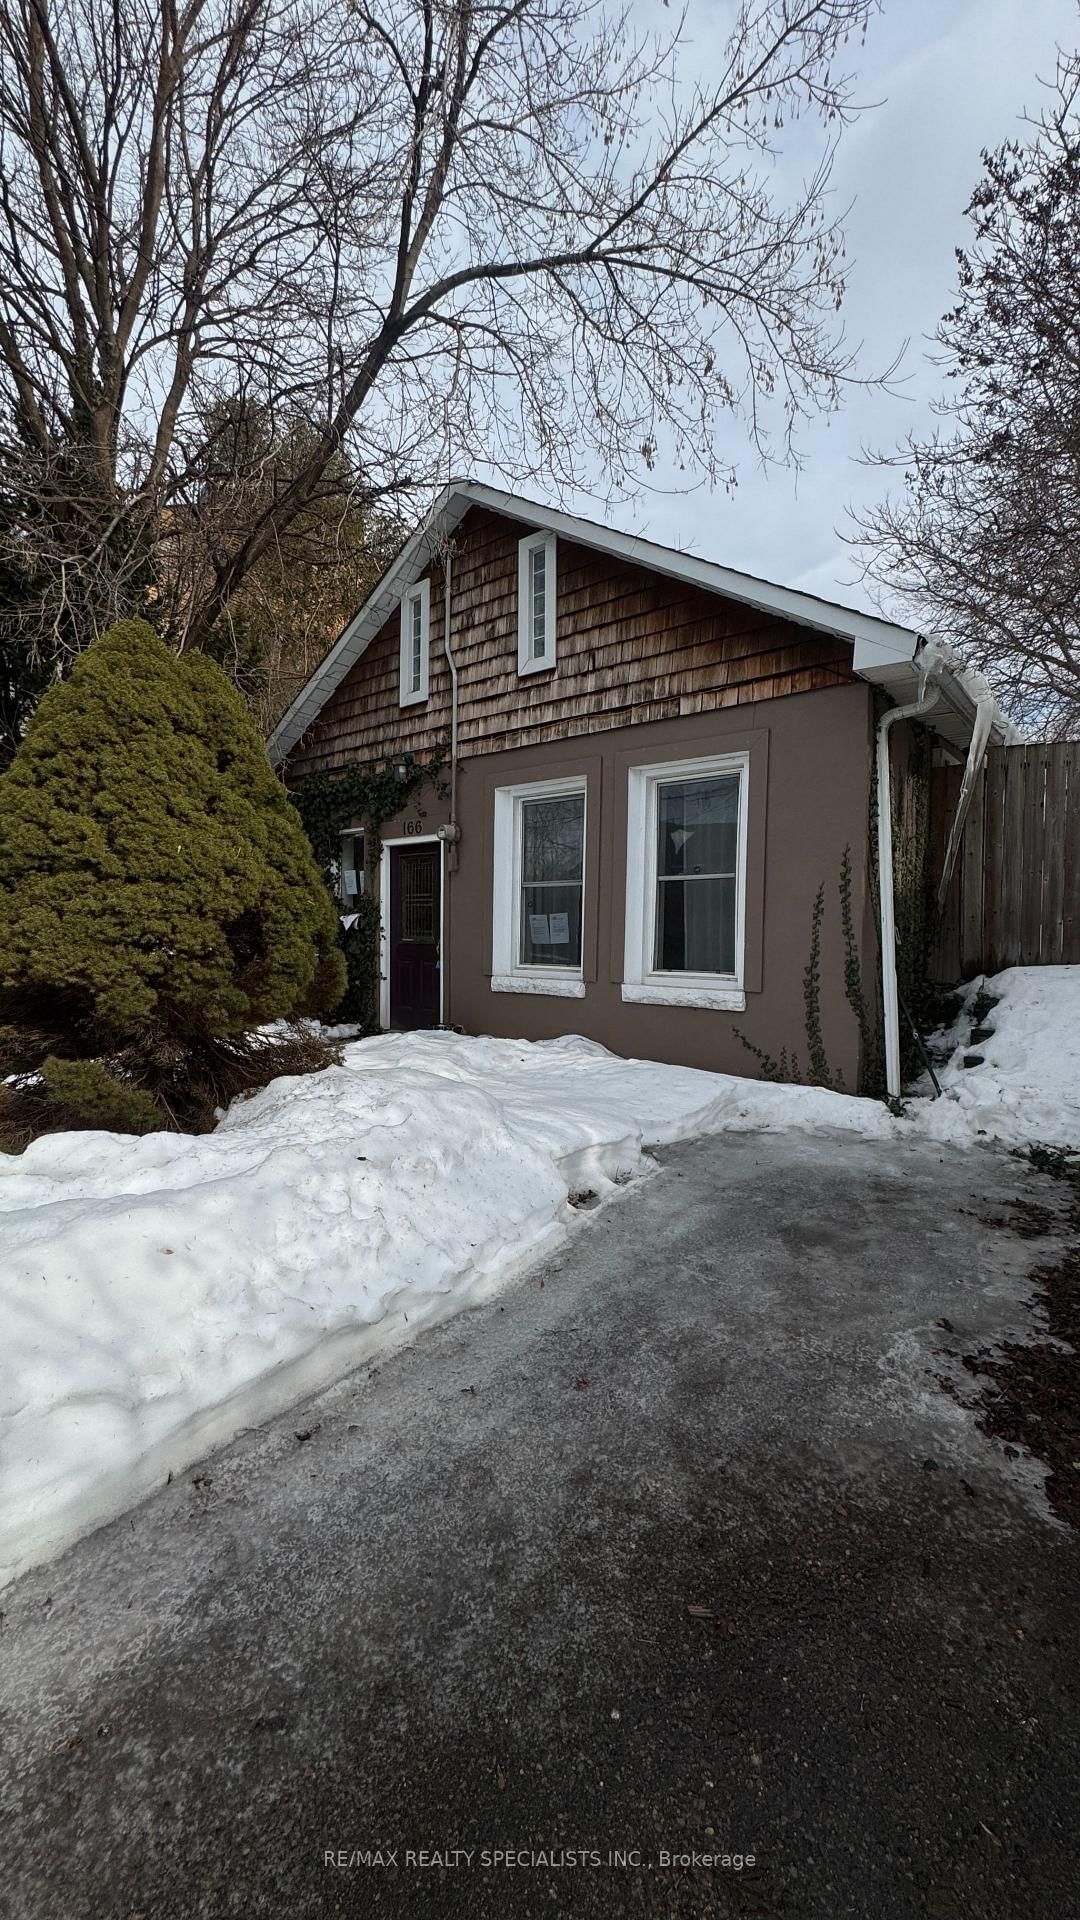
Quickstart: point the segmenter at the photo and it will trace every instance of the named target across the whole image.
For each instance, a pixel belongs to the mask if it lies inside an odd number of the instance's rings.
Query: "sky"
[[[838,413],[801,431],[802,471],[764,470],[733,420],[723,442],[738,464],[739,484],[733,498],[721,491],[678,492],[679,476],[658,471],[649,494],[614,509],[610,517],[619,526],[759,576],[872,610],[874,593],[859,581],[857,562],[840,537],[848,508],[871,503],[899,478],[863,464],[864,448],[890,450],[910,432],[922,436],[932,425],[930,403],[942,389],[942,373],[928,361],[934,328],[955,294],[955,249],[969,237],[963,210],[981,174],[980,151],[1022,133],[1022,116],[1042,110],[1058,46],[1074,46],[1080,34],[1078,0],[886,0],[857,59],[856,99],[875,102],[843,136],[832,182],[839,207],[854,202],[846,224],[850,267],[843,319],[849,343],[862,343],[861,366],[879,372],[909,342],[894,392],[855,390]],[[730,11],[724,0],[691,0],[687,28],[704,57],[711,37],[721,40]]]

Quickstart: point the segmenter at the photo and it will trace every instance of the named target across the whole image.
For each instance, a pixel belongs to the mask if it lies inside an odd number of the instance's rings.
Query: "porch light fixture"
[[[402,782],[408,779],[415,763],[414,755],[406,750],[393,762],[393,768],[396,778]]]

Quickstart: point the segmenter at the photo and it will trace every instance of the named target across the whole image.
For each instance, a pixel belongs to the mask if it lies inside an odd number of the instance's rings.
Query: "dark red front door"
[[[390,1027],[397,1030],[435,1027],[440,1021],[439,949],[440,927],[440,848],[436,845],[390,848]]]

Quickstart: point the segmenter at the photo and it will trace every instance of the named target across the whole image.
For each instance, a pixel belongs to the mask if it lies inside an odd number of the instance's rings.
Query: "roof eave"
[[[923,724],[952,745],[966,748],[975,723],[976,705],[957,673],[945,665],[935,673],[935,683],[941,696],[941,704],[927,713]],[[914,702],[919,696],[922,683],[917,651],[910,659],[889,664],[877,663],[861,671],[861,676],[884,691],[895,704],[906,705]],[[990,736],[994,745],[1016,743],[1020,738],[1018,731],[1002,712],[996,709]],[[856,672],[860,671],[856,656]]]
[[[628,562],[852,644],[852,668],[858,677],[885,690],[902,705],[918,695],[920,636],[914,631],[887,620],[764,581],[632,535],[625,534],[478,482],[450,481],[424,521],[408,539],[371,594],[273,730],[267,746],[272,763],[280,767],[390,615],[407,587],[420,576],[447,536],[472,506],[480,506],[533,528],[542,527],[576,543],[609,552]],[[947,738],[969,738],[975,709],[958,680],[946,691],[946,706],[934,728]],[[1017,737],[1009,722],[998,715],[991,736],[999,741]]]

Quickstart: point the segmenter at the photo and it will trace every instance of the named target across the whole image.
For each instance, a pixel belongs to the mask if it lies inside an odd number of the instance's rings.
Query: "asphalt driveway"
[[[1077,1540],[1047,1510],[1035,1468],[989,1440],[938,1383],[944,1345],[976,1346],[1024,1326],[1028,1271],[1046,1249],[985,1223],[1014,1192],[1054,1206],[1053,1185],[1001,1155],[792,1137],[734,1136],[665,1152],[659,1174],[584,1221],[560,1260],[224,1453],[0,1597],[0,1787],[3,1839],[0,1908],[21,1920],[193,1920],[193,1916],[625,1914],[1060,1920],[1076,1909],[1079,1709]]]

